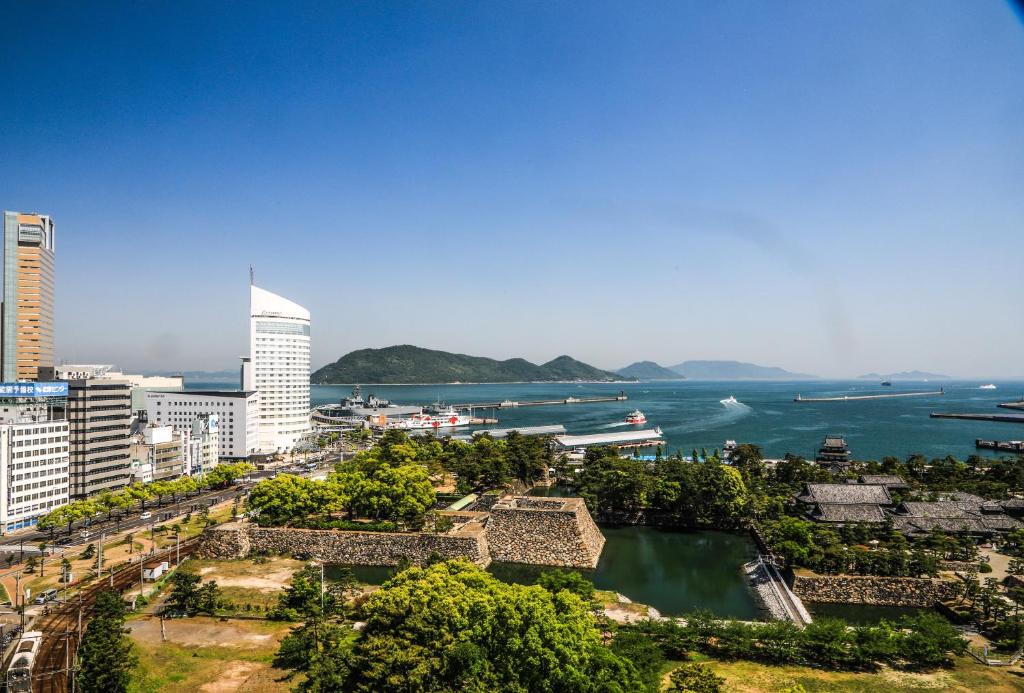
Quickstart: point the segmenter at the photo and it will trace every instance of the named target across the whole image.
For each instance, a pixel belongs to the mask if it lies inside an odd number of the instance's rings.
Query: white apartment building
[[[42,515],[69,502],[69,429],[67,420],[53,420],[49,406],[41,404],[4,405],[0,414],[0,533],[4,534],[35,524]]]
[[[288,452],[310,432],[310,312],[293,302],[253,285],[250,289],[250,357],[242,360],[242,386],[244,390],[255,390],[259,397],[259,450],[265,453]]]
[[[250,391],[194,391],[181,392],[146,392],[146,410],[149,424],[172,426],[178,433],[191,435],[195,420],[206,417],[217,417],[213,424],[217,438],[220,458],[243,459],[259,452],[259,418],[257,393]]]

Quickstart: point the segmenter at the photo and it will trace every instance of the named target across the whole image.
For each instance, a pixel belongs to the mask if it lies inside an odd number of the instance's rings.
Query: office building
[[[253,285],[250,288],[250,356],[242,362],[242,390],[256,390],[259,396],[259,451],[266,453],[289,452],[310,432],[310,312],[293,302]]]
[[[103,379],[125,381],[131,386],[131,410],[134,415],[146,409],[146,393],[151,391],[178,392],[184,390],[184,376],[147,376],[139,374],[126,374],[116,369],[113,365],[103,364],[62,364],[48,368],[41,368],[39,379],[44,380],[66,380]]]
[[[130,458],[131,400],[130,384],[124,381],[103,378],[68,380],[67,418],[70,430],[71,456],[71,497],[80,499],[105,490],[115,490],[127,486],[131,481]]]
[[[4,394],[0,407],[0,533],[4,534],[35,524],[40,517],[69,501],[69,428],[64,416],[63,404],[54,407],[54,398],[40,399],[15,398]]]
[[[204,391],[196,390],[174,393],[148,392],[146,398],[147,419],[150,424],[171,426],[179,432],[191,431],[194,422],[201,417],[215,417],[220,458],[244,459],[259,452],[258,394],[251,391]]]
[[[2,319],[0,323],[0,379],[6,382],[22,380],[38,380],[38,367],[53,365],[54,313],[54,273],[55,227],[53,220],[46,215],[4,212],[2,278]]]

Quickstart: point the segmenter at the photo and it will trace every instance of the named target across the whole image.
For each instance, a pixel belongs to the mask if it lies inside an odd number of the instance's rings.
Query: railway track
[[[77,598],[69,600],[35,622],[32,628],[43,632],[43,638],[33,675],[33,691],[41,693],[64,693],[70,690],[70,673],[73,666],[79,642],[79,626],[84,631],[99,593],[112,587],[110,577],[80,592]],[[121,569],[113,574],[113,589],[122,592],[139,582],[139,568],[137,563]],[[172,547],[147,558],[146,563],[165,557],[174,558],[176,551],[180,551],[181,558],[190,555],[200,546],[200,536],[181,543],[179,548]]]

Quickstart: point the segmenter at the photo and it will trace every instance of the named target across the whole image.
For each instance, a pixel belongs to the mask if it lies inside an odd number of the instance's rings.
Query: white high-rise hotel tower
[[[310,312],[293,302],[251,284],[250,291],[250,359],[243,359],[242,376],[242,390],[254,390],[258,392],[259,430],[259,447],[262,452],[288,452],[310,431]]]

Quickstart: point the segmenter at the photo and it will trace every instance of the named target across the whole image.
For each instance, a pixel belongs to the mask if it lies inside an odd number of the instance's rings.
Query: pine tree
[[[83,693],[125,693],[128,689],[132,670],[138,661],[124,627],[126,615],[126,605],[117,592],[107,589],[98,595],[93,616],[86,629],[78,655],[77,688]]]

